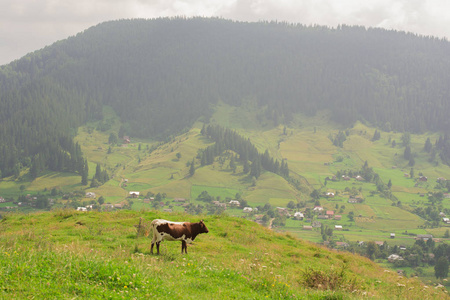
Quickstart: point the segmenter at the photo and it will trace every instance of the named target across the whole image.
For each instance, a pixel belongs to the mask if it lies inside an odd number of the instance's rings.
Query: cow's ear
[[[200,222],[200,223],[204,223],[203,220],[203,218]]]

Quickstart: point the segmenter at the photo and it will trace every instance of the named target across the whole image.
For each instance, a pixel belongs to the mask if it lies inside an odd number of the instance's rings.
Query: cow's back
[[[178,225],[182,226],[185,222],[175,222],[162,219],[156,219],[152,221],[151,225],[153,232],[153,237],[152,242],[159,242],[165,239],[170,240],[178,240],[178,238],[175,238],[175,239],[171,236],[170,232],[162,232],[157,228],[160,226],[170,228],[172,224],[174,225]]]

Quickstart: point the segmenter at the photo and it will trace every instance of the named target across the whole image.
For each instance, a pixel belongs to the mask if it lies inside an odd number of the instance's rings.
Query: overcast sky
[[[450,38],[450,1],[446,0],[0,0],[0,65],[8,63],[23,56],[28,53],[42,48],[55,42],[73,35],[99,23],[110,20],[136,18],[152,18],[172,16],[217,16],[229,19],[245,21],[272,20],[286,21],[296,23],[325,25],[334,27],[339,24],[360,25],[413,32],[419,34]]]

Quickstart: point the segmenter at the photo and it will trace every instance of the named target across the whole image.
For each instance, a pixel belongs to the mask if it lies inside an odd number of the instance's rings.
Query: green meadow
[[[444,299],[448,295],[440,289],[429,288],[415,278],[399,277],[395,272],[387,271],[368,259],[345,252],[331,251],[321,246],[297,238],[292,234],[279,234],[244,219],[224,216],[201,216],[208,227],[210,233],[199,235],[193,244],[189,244],[187,255],[180,255],[181,242],[161,242],[161,255],[150,255],[149,222],[155,218],[164,218],[179,221],[195,221],[199,217],[182,214],[169,214],[155,211],[79,212],[72,210],[61,210],[49,212],[30,214],[12,213],[5,216],[0,223],[0,274],[0,298],[25,299],[33,298],[48,299],[144,299],[148,298],[169,299],[357,299],[365,298],[386,299]]]

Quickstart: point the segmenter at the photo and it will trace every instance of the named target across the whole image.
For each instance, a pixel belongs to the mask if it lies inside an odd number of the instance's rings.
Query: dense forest
[[[342,25],[336,28],[272,22],[245,23],[218,19],[194,18],[120,20],[102,23],[74,36],[35,52],[0,68],[0,177],[19,174],[21,168],[32,167],[33,162],[37,162],[36,171],[48,169],[84,173],[84,161],[72,139],[77,127],[88,120],[102,119],[102,105],[109,105],[116,111],[124,124],[125,134],[136,137],[163,139],[188,127],[201,116],[207,121],[217,100],[237,107],[250,100],[264,110],[266,118],[275,124],[289,124],[295,112],[313,115],[319,110],[328,109],[333,120],[347,127],[358,119],[387,131],[393,130],[413,132],[436,131],[447,133],[450,127],[449,111],[450,45],[446,40],[400,32]]]

